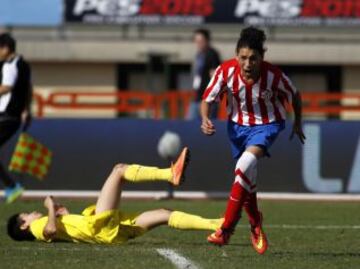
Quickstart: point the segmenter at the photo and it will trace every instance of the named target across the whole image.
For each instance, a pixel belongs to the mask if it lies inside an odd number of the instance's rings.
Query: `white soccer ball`
[[[166,131],[161,137],[158,144],[158,152],[161,157],[168,160],[168,159],[172,159],[176,157],[179,153],[181,148],[181,140],[180,136],[176,133],[168,131]]]

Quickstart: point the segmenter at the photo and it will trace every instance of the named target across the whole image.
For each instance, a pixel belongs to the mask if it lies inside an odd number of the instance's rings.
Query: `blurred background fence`
[[[102,112],[107,112],[109,117],[113,117],[117,115],[124,117],[132,116],[136,118],[169,119],[184,119],[188,112],[191,101],[195,98],[195,93],[188,91],[167,91],[163,93],[153,93],[146,91],[123,91],[119,90],[118,92],[99,92],[54,91],[47,95],[39,93],[35,93],[34,112],[37,117],[62,117],[66,116],[77,117],[95,117]],[[350,93],[346,94],[330,93],[305,93],[302,96],[304,106],[303,111],[306,117],[328,119],[329,117],[346,120],[359,118],[360,112],[360,93]],[[218,113],[217,117],[221,120],[227,120],[226,103],[225,97],[221,103],[221,108]],[[291,112],[291,108],[287,106],[288,112]],[[103,113],[100,117],[104,117]]]

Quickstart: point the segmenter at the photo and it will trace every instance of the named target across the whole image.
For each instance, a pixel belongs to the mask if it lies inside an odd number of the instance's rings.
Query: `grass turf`
[[[26,201],[10,205],[0,204],[0,262],[1,268],[84,268],[88,269],[95,268],[174,268],[171,263],[156,252],[156,248],[170,248],[194,262],[201,268],[360,268],[360,238],[358,229],[289,229],[271,228],[270,224],[309,225],[360,225],[359,203],[301,202],[262,201],[260,205],[265,217],[265,228],[269,237],[270,245],[269,251],[263,256],[256,254],[250,245],[248,228],[240,226],[233,237],[230,245],[220,248],[209,245],[206,241],[207,232],[181,231],[173,230],[166,227],[161,227],[123,245],[98,245],[63,243],[48,244],[39,242],[13,242],[6,236],[6,218],[17,211],[28,211],[41,208],[43,203],[36,201]],[[137,211],[166,207],[197,214],[207,217],[217,217],[224,211],[225,201],[123,201],[122,210]],[[79,212],[88,205],[89,201],[66,201],[61,201],[74,212]],[[240,224],[246,224],[245,217]]]

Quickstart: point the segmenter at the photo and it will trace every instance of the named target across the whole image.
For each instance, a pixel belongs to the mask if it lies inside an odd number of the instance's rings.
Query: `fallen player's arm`
[[[11,91],[12,87],[8,86],[1,85],[0,88],[0,96],[1,96]]]
[[[57,230],[56,223],[56,206],[54,201],[52,197],[50,196],[49,196],[45,199],[44,204],[44,205],[48,210],[48,221],[43,231],[43,234],[46,240],[50,240],[55,238]]]
[[[57,216],[62,216],[69,215],[70,213],[70,211],[64,206],[60,204],[55,204],[56,216],[59,217]]]

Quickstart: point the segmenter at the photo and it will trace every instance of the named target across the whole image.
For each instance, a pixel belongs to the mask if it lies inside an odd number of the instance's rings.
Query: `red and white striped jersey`
[[[278,68],[265,61],[261,63],[261,72],[259,80],[253,84],[246,83],[242,77],[240,70],[241,68],[236,58],[234,58],[223,63],[217,68],[203,96],[203,100],[209,103],[214,102],[219,102],[222,95],[227,92],[228,96],[227,104],[229,120],[233,121],[241,125],[249,126],[258,125],[281,121],[286,119],[285,101],[291,104],[297,89],[292,84],[288,77]]]

